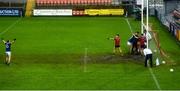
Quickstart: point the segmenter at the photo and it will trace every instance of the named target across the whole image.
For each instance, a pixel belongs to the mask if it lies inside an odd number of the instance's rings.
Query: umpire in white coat
[[[153,64],[152,57],[153,59],[152,55],[153,57],[152,53],[151,49],[150,49],[146,47],[143,51],[143,52],[145,56],[145,67],[147,67],[148,59],[150,62],[150,66],[153,67]]]

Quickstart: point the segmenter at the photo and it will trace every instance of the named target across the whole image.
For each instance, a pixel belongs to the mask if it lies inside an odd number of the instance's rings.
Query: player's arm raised
[[[6,42],[2,37],[1,40],[4,42],[2,43],[6,43]]]
[[[114,38],[107,38],[110,40],[114,40]]]
[[[139,37],[134,34],[132,35],[136,38],[137,38]]]
[[[11,44],[15,42],[16,40],[17,39],[13,39],[13,42],[12,40]]]

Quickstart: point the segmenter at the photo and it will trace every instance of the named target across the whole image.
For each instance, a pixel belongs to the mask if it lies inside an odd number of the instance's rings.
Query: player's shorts
[[[128,41],[127,44],[129,46],[133,45],[132,44],[132,43]]]
[[[142,47],[144,50],[145,46],[146,45],[141,45],[141,49]]]
[[[4,53],[6,53],[6,55],[11,56],[11,53],[12,52],[8,51]]]
[[[121,46],[119,45],[115,45],[115,48],[119,48]]]

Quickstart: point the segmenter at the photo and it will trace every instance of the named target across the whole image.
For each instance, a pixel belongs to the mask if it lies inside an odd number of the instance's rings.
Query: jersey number
[[[8,44],[7,46],[6,44],[6,48],[9,48]]]

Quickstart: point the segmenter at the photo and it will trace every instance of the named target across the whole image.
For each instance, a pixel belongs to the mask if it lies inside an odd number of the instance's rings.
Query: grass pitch
[[[16,43],[12,45],[12,63],[10,67],[3,63],[4,57],[4,46],[1,42],[0,51],[1,49],[0,56],[0,89],[5,90],[13,89],[17,90],[24,89],[49,89],[70,90],[74,89],[81,90],[106,90],[104,89],[111,90],[124,90],[128,89],[129,90],[133,89],[142,90],[148,89],[148,90],[171,89],[180,89],[179,83],[180,70],[180,66],[173,66],[175,70],[173,73],[169,71],[170,65],[164,65],[157,67],[152,68],[153,75],[148,68],[144,68],[143,59],[140,57],[128,56],[128,48],[126,45],[127,39],[131,36],[131,32],[125,18],[119,17],[43,17],[21,18],[16,18],[0,17],[0,31],[1,37],[5,39],[11,39],[15,38],[17,39]],[[119,33],[122,41],[122,49],[125,54],[125,57],[121,57],[117,55],[112,55],[113,41],[107,39],[108,37],[112,37],[117,33]],[[140,22],[134,21],[131,17],[129,20],[132,27],[134,31],[140,31]],[[170,41],[175,48],[179,48],[171,37]],[[152,18],[153,22],[159,24],[156,19]],[[163,30],[158,25],[155,29]],[[166,50],[172,50],[168,47],[164,46]],[[163,31],[159,34],[168,34]],[[157,88],[159,84],[160,88]]]

